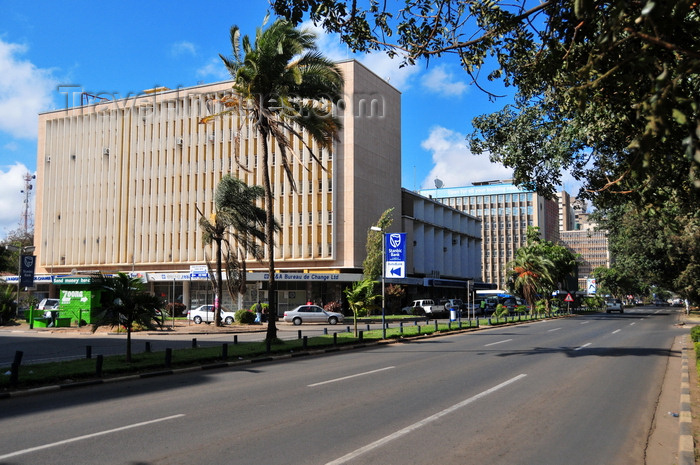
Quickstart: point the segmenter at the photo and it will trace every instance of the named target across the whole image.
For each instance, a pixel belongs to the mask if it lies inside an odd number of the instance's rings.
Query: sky
[[[254,36],[256,28],[261,26],[269,8],[267,0],[188,2],[157,1],[143,2],[128,1],[103,3],[80,1],[58,2],[50,1],[15,2],[0,0],[0,239],[19,227],[24,207],[24,175],[36,172],[38,113],[68,107],[73,95],[84,92],[112,99],[132,96],[150,88],[162,86],[175,88],[230,79],[218,54],[231,55],[229,31],[232,25],[238,25],[242,33]],[[472,131],[471,120],[476,116],[497,111],[510,101],[507,97],[490,102],[487,95],[471,84],[455,58],[445,57],[402,68],[398,59],[392,60],[383,53],[352,55],[338,39],[309,24],[302,25],[316,30],[320,52],[335,60],[355,58],[402,93],[402,187],[413,190],[434,187],[438,177],[445,187],[460,187],[479,181],[510,178],[512,170],[490,162],[486,154],[477,156],[470,153],[465,138]]]

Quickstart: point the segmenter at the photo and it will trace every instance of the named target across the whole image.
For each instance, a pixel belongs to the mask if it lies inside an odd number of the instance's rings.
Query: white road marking
[[[357,377],[375,373],[387,370],[394,369],[396,366],[390,366],[366,372],[360,373],[339,378],[329,380],[312,384],[307,385],[307,387],[313,387],[317,386],[341,381]]]
[[[579,324],[583,324],[581,325],[586,324],[590,323],[590,321],[589,321],[584,321]]]
[[[547,331],[550,332],[556,331],[562,329],[560,326],[559,328],[554,328]]]
[[[484,347],[486,347],[503,343],[508,342],[513,340],[511,339],[507,339],[505,340],[504,340],[492,343],[487,344],[486,343]]]
[[[138,423],[104,431],[68,439],[56,442],[22,450],[3,455],[0,456],[0,460],[4,460],[13,457],[53,447],[92,438],[130,429],[165,421],[185,416],[185,414],[178,414],[162,418]]]
[[[612,334],[615,334],[621,331],[622,330],[618,329],[614,331],[613,330]]]
[[[632,322],[631,324],[630,322],[630,326],[636,325],[636,322]]]
[[[586,347],[591,345],[591,343],[587,343],[583,345],[579,347],[573,350],[580,350]]]
[[[521,374],[478,394],[470,398],[464,400],[435,414],[374,442],[358,449],[337,459],[327,463],[326,465],[339,465],[347,462],[363,454],[380,447],[400,437],[410,433],[438,419],[505,387],[527,376],[526,374]]]

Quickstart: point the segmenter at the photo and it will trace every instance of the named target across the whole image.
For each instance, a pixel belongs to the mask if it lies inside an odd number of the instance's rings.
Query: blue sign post
[[[405,278],[406,276],[405,272],[406,268],[405,262],[406,260],[406,233],[385,233],[384,236],[385,255],[384,260],[384,276],[392,278]]]

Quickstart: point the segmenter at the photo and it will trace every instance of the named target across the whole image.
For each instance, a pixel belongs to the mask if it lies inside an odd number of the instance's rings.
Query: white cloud
[[[11,166],[0,167],[0,237],[6,236],[6,233],[17,228],[19,224],[22,211],[24,207],[22,192],[24,185],[23,177],[29,171],[26,166],[17,162]]]
[[[427,139],[421,142],[421,146],[432,154],[433,167],[421,184],[421,188],[434,188],[434,179],[438,178],[443,181],[445,187],[458,187],[471,185],[473,182],[502,179],[511,179],[513,172],[500,164],[492,163],[489,159],[488,154],[474,155],[468,149],[465,135],[443,127],[437,126],[432,128]]]
[[[0,130],[8,133],[13,137],[31,139],[37,136],[38,113],[50,109],[52,105],[52,93],[57,84],[50,70],[38,68],[30,62],[19,58],[26,50],[26,46],[5,42],[0,39],[0,85]]]
[[[196,57],[196,47],[193,43],[186,41],[182,41],[176,43],[172,45],[171,50],[171,54],[175,56],[179,56],[184,54],[188,54]]]
[[[461,96],[468,91],[468,87],[466,83],[457,79],[453,73],[448,71],[445,65],[440,65],[432,68],[426,73],[422,79],[422,85],[429,90],[440,95],[451,97],[457,97]]]
[[[301,28],[305,28],[314,32],[317,37],[317,45],[319,50],[323,55],[332,60],[337,61],[352,59],[356,59],[381,78],[386,80],[394,87],[400,91],[405,92],[410,86],[410,81],[413,76],[421,71],[418,66],[410,66],[400,67],[401,59],[397,58],[392,59],[385,52],[376,52],[369,54],[353,54],[346,45],[341,42],[337,34],[328,34],[319,26],[315,26],[312,22],[308,21],[301,24]]]
[[[196,74],[200,77],[211,77],[217,81],[229,80],[231,77],[222,61],[219,57],[211,59],[203,66],[197,70]]]

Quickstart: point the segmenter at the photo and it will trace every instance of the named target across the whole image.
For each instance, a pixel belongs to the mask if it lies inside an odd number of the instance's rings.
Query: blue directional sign
[[[385,246],[384,269],[384,276],[391,278],[405,278],[406,242],[406,233],[384,233]]]

